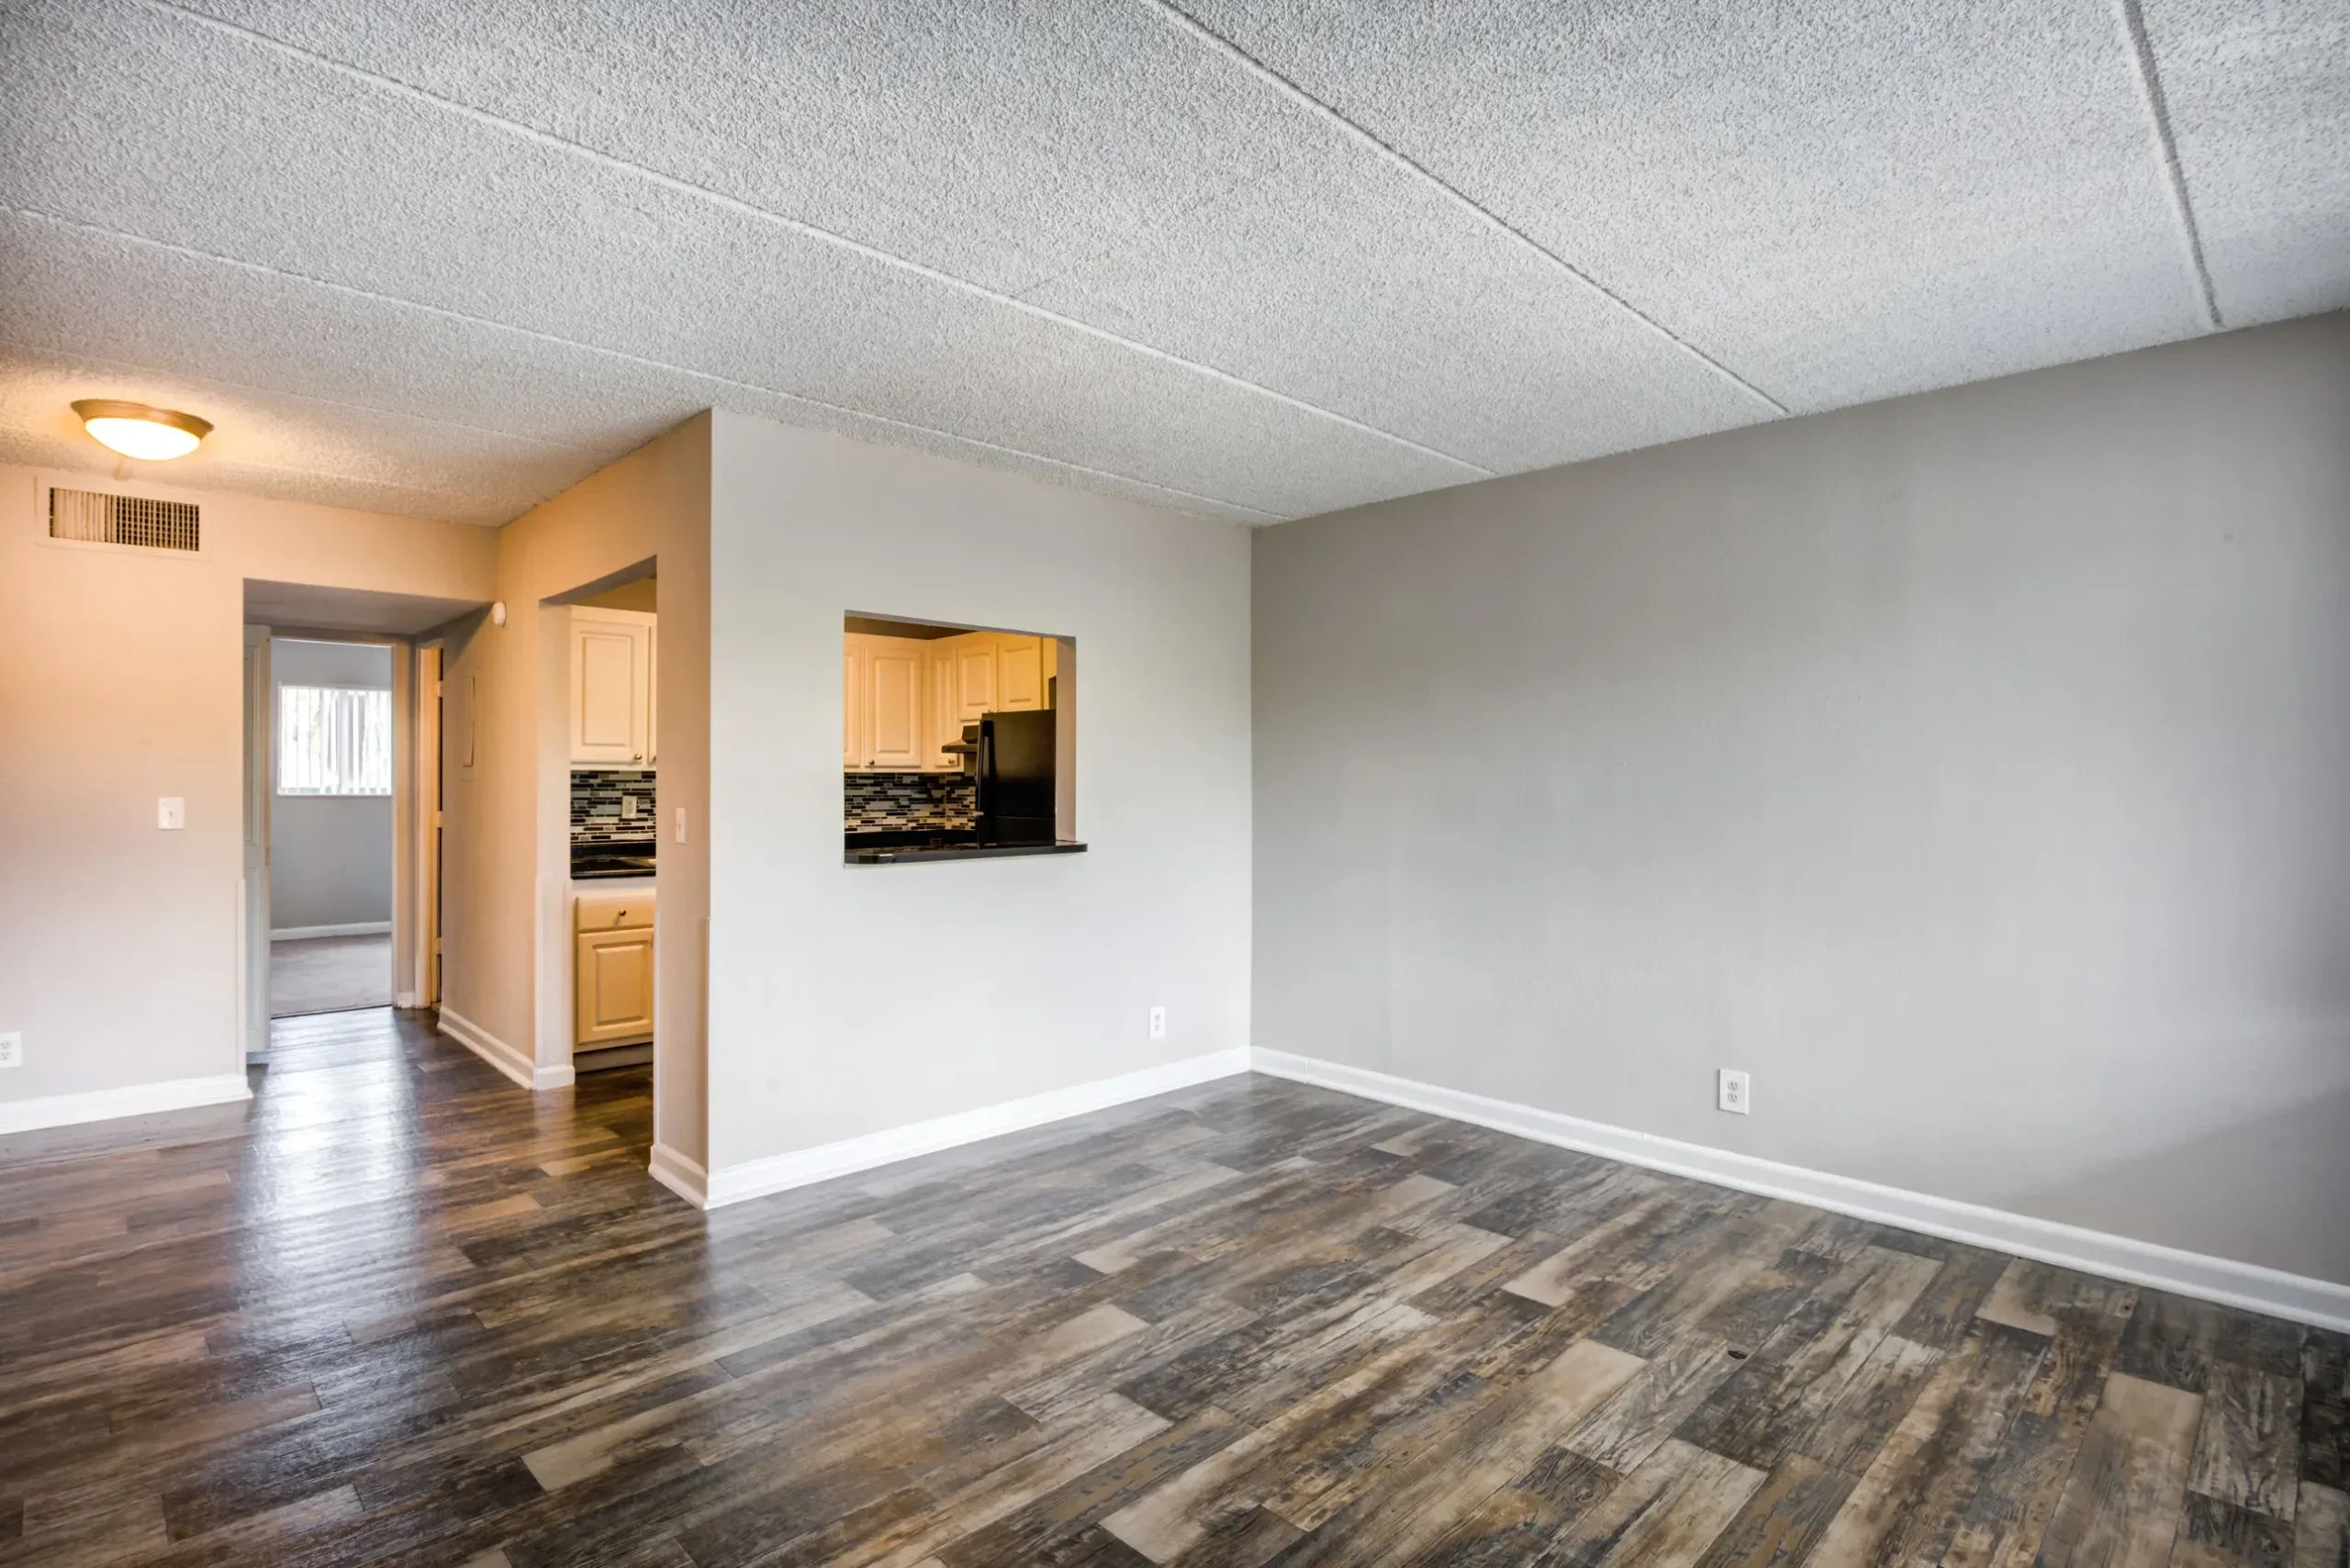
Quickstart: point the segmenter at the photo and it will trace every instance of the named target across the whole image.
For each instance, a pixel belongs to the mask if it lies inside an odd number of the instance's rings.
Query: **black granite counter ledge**
[[[977,843],[946,843],[896,846],[859,846],[852,842],[845,848],[844,862],[849,865],[893,864],[923,861],[1070,854],[1086,852],[1088,846],[1081,842],[1064,841],[1046,843],[984,844]]]
[[[656,872],[656,843],[650,837],[636,837],[623,840],[599,841],[575,840],[570,850],[570,877],[575,880],[628,877],[650,877]]]

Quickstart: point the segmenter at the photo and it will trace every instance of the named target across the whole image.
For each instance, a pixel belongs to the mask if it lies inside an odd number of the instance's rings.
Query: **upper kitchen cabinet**
[[[955,673],[956,723],[975,722],[983,713],[999,711],[996,633],[973,632],[939,641],[934,651],[934,656],[951,660]]]
[[[845,637],[844,678],[844,764],[845,768],[884,771],[921,770],[935,751],[925,718],[929,664],[923,641],[848,633]]]
[[[1046,706],[1042,638],[1035,636],[1001,635],[997,639],[998,711],[1038,711]]]
[[[964,756],[946,748],[963,740],[964,728],[987,713],[1034,711],[1053,707],[1058,647],[1055,638],[981,631],[926,637],[887,634],[887,631],[844,632],[844,768],[850,771],[963,772]],[[896,623],[861,617],[863,626],[886,628]]]
[[[954,722],[967,724],[990,712],[1033,711],[1051,706],[1049,681],[1053,673],[1055,639],[1033,635],[977,631],[929,643],[933,657],[953,662]]]
[[[574,764],[612,767],[649,767],[656,758],[654,690],[655,616],[648,613],[582,606],[570,610],[570,752]]]
[[[944,773],[961,771],[962,760],[960,754],[943,749],[962,740],[963,727],[958,700],[958,672],[956,659],[933,650],[928,664],[929,711],[928,743],[923,764],[923,771]]]

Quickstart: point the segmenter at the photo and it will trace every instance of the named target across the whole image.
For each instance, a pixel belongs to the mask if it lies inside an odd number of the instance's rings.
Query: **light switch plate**
[[[185,825],[185,802],[183,797],[161,797],[158,801],[158,829],[162,830],[183,830]]]

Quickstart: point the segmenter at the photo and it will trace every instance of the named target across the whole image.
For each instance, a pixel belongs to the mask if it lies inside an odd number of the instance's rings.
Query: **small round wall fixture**
[[[182,457],[194,451],[213,428],[208,421],[185,412],[113,399],[82,399],[71,405],[93,439],[126,457],[149,461],[162,461]]]

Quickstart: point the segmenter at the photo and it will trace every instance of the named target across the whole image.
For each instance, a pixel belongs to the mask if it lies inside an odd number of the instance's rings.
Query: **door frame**
[[[274,756],[274,709],[271,655],[272,629],[249,623],[243,627],[243,708],[244,711],[243,846],[239,890],[238,1033],[241,1060],[249,1063],[268,1049],[270,1016],[270,814]]]
[[[249,871],[240,885],[239,1034],[247,1059],[267,1048],[270,1025],[269,812],[274,798],[274,689],[269,646],[277,640],[386,646],[391,655],[393,827],[391,982],[395,1007],[416,1006],[414,983],[419,925],[417,867],[422,842],[416,829],[416,800],[420,791],[417,757],[420,703],[416,695],[414,638],[401,635],[295,626],[248,625],[244,628],[248,648],[261,647],[259,658],[247,659],[245,778]],[[258,877],[253,876],[252,835],[257,821],[260,835]]]
[[[413,789],[409,791],[413,814],[414,879],[412,965],[401,1006],[437,1008],[441,998],[442,943],[441,899],[444,815],[442,751],[444,726],[443,684],[445,644],[438,639],[414,648]]]

